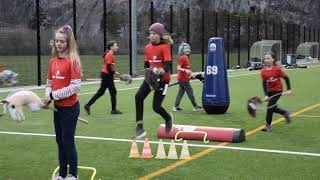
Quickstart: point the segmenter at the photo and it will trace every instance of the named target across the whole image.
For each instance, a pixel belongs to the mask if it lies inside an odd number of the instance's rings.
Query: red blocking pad
[[[165,125],[161,124],[157,131],[158,138],[174,139],[178,139],[195,140],[208,141],[229,142],[233,143],[246,141],[245,140],[245,133],[244,129],[240,128],[233,128],[211,127],[202,126],[180,125],[173,125],[172,129],[170,133],[166,133],[165,130]],[[177,133],[177,138],[176,136]]]

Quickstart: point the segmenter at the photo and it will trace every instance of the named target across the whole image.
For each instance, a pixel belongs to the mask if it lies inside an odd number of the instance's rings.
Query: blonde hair
[[[55,45],[55,34],[58,33],[65,34],[67,38],[67,45],[68,53],[68,57],[71,61],[71,68],[72,68],[77,72],[82,74],[82,67],[79,54],[78,52],[78,48],[76,42],[72,28],[68,25],[64,25],[66,26],[61,27],[55,31],[54,36],[54,43],[53,48],[54,46],[53,56],[59,57],[58,56],[58,52]]]

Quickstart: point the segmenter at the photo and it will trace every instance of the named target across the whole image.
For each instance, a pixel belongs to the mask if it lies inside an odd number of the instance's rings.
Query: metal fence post
[[[205,31],[205,26],[204,22],[205,24],[204,17],[205,19],[205,14],[204,10],[202,10],[201,17],[201,58],[202,64],[201,69],[202,73],[204,70],[204,49],[205,39],[204,35]]]
[[[104,35],[103,39],[104,43],[103,41],[104,53],[106,50],[106,0],[103,0],[103,37]]]
[[[219,13],[215,12],[215,36],[218,37],[218,14]]]
[[[273,37],[272,35],[274,41],[276,39],[275,36],[275,20],[273,18],[272,23],[272,27]]]
[[[151,1],[150,12],[150,25],[154,23],[154,17],[152,16],[154,16],[153,12],[154,10],[153,1]]]
[[[76,24],[76,10],[77,12],[76,5],[76,0],[73,0],[73,30],[75,39],[77,39],[77,34],[76,29],[77,31]]]
[[[248,23],[247,30],[248,34],[247,41],[247,56],[248,58],[247,60],[249,63],[250,59],[250,40],[251,32],[250,34],[251,30],[251,20],[250,15],[249,13],[248,19]]]
[[[303,43],[306,42],[306,28],[307,27],[303,26]]]
[[[36,0],[36,10],[37,22],[36,20],[37,24],[37,34],[36,32],[37,40],[37,83],[39,87],[41,84],[41,47],[40,26],[40,6],[39,8],[40,3],[39,0]]]
[[[229,60],[230,56],[230,46],[229,48],[230,44],[229,41],[230,35],[229,37],[230,33],[230,15],[228,12],[227,17],[227,69],[231,68],[229,67],[230,65],[230,58]]]
[[[257,41],[261,40],[260,39],[260,28],[259,25],[260,27],[260,23],[259,20],[260,22],[260,17],[258,17],[257,20],[256,35],[257,33]]]
[[[132,64],[133,59],[132,58],[132,0],[129,0],[129,71],[130,75],[133,75],[132,67],[133,63]]]
[[[170,8],[170,28],[169,26],[170,30],[170,34],[174,33],[173,32],[173,6],[171,3]],[[173,49],[171,45],[170,48],[171,57],[173,57]],[[171,66],[171,75],[173,71],[173,66]]]
[[[238,64],[240,67],[240,48],[241,34],[240,35],[241,31],[240,33],[241,29],[241,19],[239,14],[238,23],[238,39],[239,37],[238,42]]]
[[[301,34],[300,32],[301,28],[299,24],[298,26],[298,30],[299,28],[298,33],[298,45],[299,45],[301,41],[300,42]]]
[[[190,44],[190,25],[189,27],[190,21],[190,8],[187,8],[187,43]]]
[[[265,39],[268,39],[268,24],[266,16],[265,17]]]
[[[292,27],[293,25],[292,30],[293,28],[292,33],[293,44],[292,47],[292,54],[294,54],[295,50],[295,25],[293,22]]]

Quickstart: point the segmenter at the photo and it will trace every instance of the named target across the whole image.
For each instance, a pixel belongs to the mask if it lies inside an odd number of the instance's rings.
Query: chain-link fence
[[[121,73],[131,73],[132,60],[130,54],[132,50],[130,44],[130,6],[131,0],[96,0],[92,1],[80,0],[18,0],[14,1],[8,0],[2,0],[0,8],[0,63],[7,69],[11,69],[19,74],[19,85],[39,85],[44,83],[46,79],[48,61],[51,55],[51,48],[49,44],[53,38],[54,30],[66,24],[71,25],[75,32],[84,72],[84,79],[98,79],[103,60],[101,56],[105,52],[107,40],[115,40],[120,47],[119,52],[116,56],[117,62],[117,70]],[[154,0],[141,5],[141,1],[137,9],[137,51],[138,73],[143,74],[144,47],[148,42],[148,27],[154,22],[160,22],[164,24],[167,31],[172,34],[174,42],[172,46],[173,73],[175,73],[178,60],[178,47],[181,42],[189,42],[192,52],[190,56],[193,71],[203,71],[207,52],[207,42],[210,37],[218,36],[225,39],[225,58],[228,69],[237,65],[246,66],[250,57],[250,46],[255,42],[265,39],[282,40],[283,61],[287,53],[294,54],[298,45],[303,42],[319,42],[319,36],[320,32],[318,27],[309,27],[289,22],[283,22],[277,17],[270,17],[262,14],[240,13],[230,13],[226,11],[214,11],[204,10],[181,3],[172,2],[172,4],[166,7],[160,6],[160,0]]]

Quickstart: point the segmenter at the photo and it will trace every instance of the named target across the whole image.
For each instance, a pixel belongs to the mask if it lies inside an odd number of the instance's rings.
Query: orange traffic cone
[[[171,143],[168,154],[168,159],[178,159],[178,158],[175,145],[174,142],[174,140],[171,140]]]
[[[136,144],[136,139],[133,139],[131,148],[129,158],[139,158],[140,156],[138,149],[137,142]]]
[[[190,157],[189,151],[188,148],[187,142],[188,141],[184,140],[181,152],[180,159],[189,159]]]
[[[157,154],[155,158],[158,159],[165,159],[166,157],[166,155],[164,147],[162,140],[163,139],[160,139],[158,147]]]
[[[146,159],[153,158],[153,157],[149,143],[148,138],[145,138],[145,140],[142,154],[141,158],[144,159]]]

